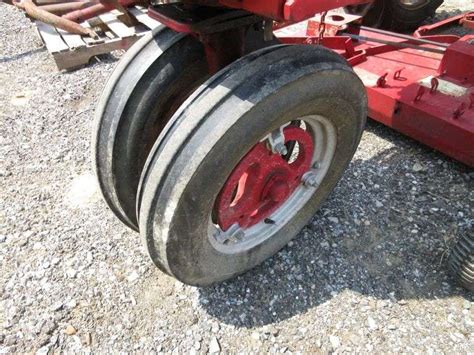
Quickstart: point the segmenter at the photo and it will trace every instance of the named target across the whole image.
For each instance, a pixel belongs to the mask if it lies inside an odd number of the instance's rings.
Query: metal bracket
[[[285,137],[283,131],[283,127],[281,127],[277,130],[273,131],[266,137],[268,144],[269,148],[272,152],[274,154],[287,155],[288,151],[285,145]]]
[[[245,233],[238,223],[236,223],[232,225],[225,231],[220,230],[214,235],[216,239],[219,243],[226,244],[230,242],[237,242],[241,240],[245,237]]]

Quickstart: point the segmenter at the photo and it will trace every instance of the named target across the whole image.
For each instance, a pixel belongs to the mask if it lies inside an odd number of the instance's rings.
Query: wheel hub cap
[[[286,147],[297,147],[289,150],[289,154],[283,156],[278,153],[274,153],[269,149],[267,140],[258,143],[249,151],[234,169],[220,192],[216,201],[215,210],[217,222],[224,232],[236,223],[242,228],[247,228],[265,220],[286,201],[300,184],[303,174],[309,170],[311,166],[314,144],[310,134],[300,127],[289,125],[282,130]],[[267,221],[272,224],[279,221]]]

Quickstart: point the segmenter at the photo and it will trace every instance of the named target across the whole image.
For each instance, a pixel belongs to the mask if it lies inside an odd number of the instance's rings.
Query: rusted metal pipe
[[[113,9],[114,8],[110,6],[108,7],[103,4],[98,3],[86,8],[73,11],[63,15],[62,14],[62,18],[72,21],[77,22],[83,22],[94,17],[101,15]]]
[[[77,22],[82,22],[94,17],[95,17],[112,10],[115,8],[112,2],[102,3],[96,4],[84,9],[73,11],[62,16],[65,19]],[[140,2],[136,0],[120,0],[120,5],[125,7],[134,5],[139,3],[143,3],[143,1]]]
[[[96,2],[88,1],[87,0],[83,1],[69,2],[53,4],[38,6],[39,9],[58,15],[62,15],[67,13],[73,11],[86,8],[96,4]]]
[[[38,6],[54,4],[65,3],[71,3],[81,1],[79,0],[34,0],[34,3]]]
[[[62,29],[70,33],[77,34],[94,37],[94,38],[98,36],[93,30],[84,27],[74,22],[61,17],[55,15],[44,10],[39,9],[31,0],[13,0],[13,4],[19,8],[24,10],[28,15],[35,19],[54,26],[58,28]]]

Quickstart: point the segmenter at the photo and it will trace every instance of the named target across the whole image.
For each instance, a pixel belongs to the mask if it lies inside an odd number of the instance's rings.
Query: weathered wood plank
[[[67,32],[49,25],[37,21],[37,30],[49,51],[53,57],[59,70],[70,70],[87,65],[91,58],[97,55],[109,53],[112,51],[121,49],[126,50],[152,28],[161,24],[147,16],[147,9],[136,7],[131,9],[131,15],[134,19],[135,26],[129,27],[121,21],[121,13],[115,10],[97,17],[91,22],[87,21],[81,24],[84,27],[91,28],[95,28],[100,38],[94,38],[67,33]]]
[[[69,48],[63,40],[60,35],[53,26],[44,23],[40,21],[35,21],[40,34],[44,41],[49,52],[52,53],[64,51],[69,50]]]
[[[110,39],[114,39],[118,37],[114,34],[114,33],[110,31],[106,31],[105,34],[105,36],[109,38]]]
[[[148,16],[147,11],[148,10],[137,8],[139,7],[131,7],[130,9],[129,7],[129,12],[141,23],[148,27],[148,28],[153,29],[155,28],[161,24],[160,22],[155,20]]]
[[[134,43],[141,38],[141,35],[131,37],[114,39],[104,43],[79,48],[74,51],[69,51],[53,54],[53,56],[57,65],[58,69],[74,69],[86,65],[92,57],[102,54],[109,53],[112,51],[121,49],[126,50]]]
[[[59,33],[66,44],[72,49],[79,48],[85,46],[86,44],[82,39],[80,35],[68,33],[68,32],[61,29],[57,29],[58,33]]]
[[[100,15],[99,18],[119,37],[123,38],[130,37],[135,35],[135,32],[133,28],[128,27],[119,20],[117,19],[116,15],[109,13],[105,13],[107,14]]]

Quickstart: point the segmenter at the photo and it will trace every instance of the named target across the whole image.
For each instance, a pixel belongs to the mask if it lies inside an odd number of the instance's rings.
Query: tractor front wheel
[[[140,231],[150,256],[157,266],[184,283],[201,286],[224,280],[247,271],[278,251],[295,236],[313,216],[337,183],[357,148],[365,123],[367,112],[367,100],[364,86],[343,58],[332,51],[319,47],[297,46],[271,46],[248,55],[219,71],[190,96],[171,119],[152,150],[143,171],[138,194]]]

